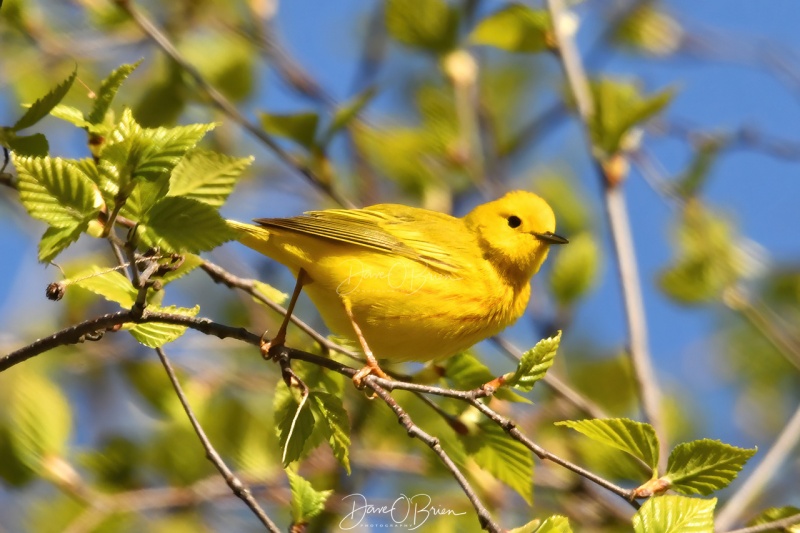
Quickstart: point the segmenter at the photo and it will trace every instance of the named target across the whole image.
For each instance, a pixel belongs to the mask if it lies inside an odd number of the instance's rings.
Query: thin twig
[[[541,459],[554,462],[610,491],[619,496],[635,508],[639,509],[639,505],[634,499],[634,494],[632,490],[624,489],[585,469],[549,452],[532,441],[518,429],[513,421],[501,415],[482,402],[475,400],[468,400],[472,405],[497,424],[513,438],[528,448]]]
[[[651,423],[659,437],[660,451],[660,466],[665,468],[668,448],[664,421],[661,410],[661,395],[648,348],[646,319],[635,255],[623,190],[609,179],[592,145],[589,127],[594,111],[594,104],[586,75],[573,39],[565,33],[563,23],[565,11],[561,0],[548,0],[547,4],[552,20],[562,66],[577,105],[594,165],[603,183],[605,194],[605,203],[622,291],[630,343],[630,352],[635,379],[645,419]]]
[[[715,525],[718,531],[724,531],[731,527],[748,508],[768,484],[773,480],[779,469],[800,441],[800,405],[796,410],[777,439],[758,465],[720,511],[715,520]]]
[[[735,530],[730,530],[726,533],[760,533],[770,531],[777,531],[784,530],[789,531],[788,527],[800,524],[800,513],[799,513],[777,520]],[[716,531],[720,531],[719,526]]]
[[[235,122],[273,151],[279,160],[297,171],[319,190],[341,205],[347,207],[353,207],[349,201],[334,190],[331,185],[317,176],[312,169],[284,150],[274,139],[255,124],[245,118],[239,110],[219,91],[210,84],[200,73],[177,49],[163,32],[145,15],[133,6],[134,2],[130,0],[116,0],[116,4],[129,15],[145,34],[151,39],[194,80],[197,85],[213,102],[219,109]]]
[[[366,381],[368,387],[376,393],[394,412],[399,422],[406,430],[409,436],[420,440],[430,447],[439,457],[442,462],[453,475],[472,504],[478,516],[482,529],[495,533],[503,531],[492,519],[490,514],[477,495],[465,477],[439,443],[438,439],[432,436],[417,426],[405,411],[386,390],[375,382],[374,376],[370,376]]]
[[[269,532],[280,533],[279,529],[266,514],[253,497],[250,490],[227,466],[214,448],[196,417],[184,393],[172,366],[164,350],[160,347],[155,349],[177,396],[191,424],[205,451],[207,457],[217,469],[234,494],[246,504]]]

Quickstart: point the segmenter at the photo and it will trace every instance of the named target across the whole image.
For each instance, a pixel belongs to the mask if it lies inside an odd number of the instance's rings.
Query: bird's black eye
[[[507,218],[508,225],[512,228],[516,228],[520,226],[522,222],[520,218],[514,215],[512,215]]]

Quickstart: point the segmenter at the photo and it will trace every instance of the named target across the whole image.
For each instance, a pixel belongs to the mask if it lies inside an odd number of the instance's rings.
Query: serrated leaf
[[[274,415],[275,427],[278,437],[284,467],[304,456],[319,444],[319,438],[315,439],[311,438],[314,433],[314,418],[308,401],[304,402],[302,406],[285,384],[281,383],[275,389],[274,403]],[[321,432],[317,435],[321,437]]]
[[[310,483],[298,474],[287,468],[286,472],[288,477],[292,495],[291,502],[291,513],[294,525],[304,524],[324,510],[324,504],[333,492],[333,490],[316,491]]]
[[[17,456],[31,469],[39,471],[42,459],[50,456],[64,456],[71,430],[71,409],[60,388],[52,382],[40,375],[33,373],[27,373],[19,377],[19,381],[15,382],[9,404],[4,407],[10,422],[11,432],[11,443]]]
[[[216,124],[191,124],[193,125],[180,126],[169,128],[143,128],[140,134],[133,137],[129,158],[129,163],[134,167],[133,178],[140,178],[150,181],[156,181],[163,177],[168,176],[179,162],[203,137],[206,133],[214,128]]]
[[[140,228],[139,236],[148,247],[159,247],[163,252],[175,253],[208,251],[233,238],[232,232],[214,208],[196,200],[180,197],[166,197],[155,204],[146,215]]]
[[[509,373],[504,376],[505,385],[527,392],[531,390],[535,382],[543,378],[548,370],[552,365],[560,343],[561,337],[560,329],[555,336],[539,341],[534,347],[523,354],[514,373]]]
[[[132,336],[140,343],[150,348],[158,348],[181,337],[187,330],[186,326],[156,322],[149,322],[136,325],[128,329]],[[198,304],[192,308],[186,308],[174,306],[151,308],[147,309],[156,312],[181,315],[189,317],[195,317],[199,312],[200,308]]]
[[[658,439],[652,425],[623,418],[609,418],[607,419],[593,419],[556,422],[556,425],[569,427],[598,442],[606,444],[639,458],[652,468],[655,476],[659,457],[659,450]]]
[[[47,263],[51,261],[63,250],[78,239],[87,226],[88,222],[76,224],[74,227],[66,227],[62,228],[56,227],[50,227],[46,230],[39,243],[38,260],[43,263]]]
[[[47,156],[49,149],[49,145],[45,136],[40,133],[24,136],[16,135],[12,133],[6,137],[5,145],[13,152],[20,155],[39,157],[43,157]]]
[[[708,533],[714,531],[713,514],[717,499],[706,500],[677,496],[668,495],[649,498],[636,513],[633,518],[633,525],[635,533]]]
[[[616,153],[622,149],[626,136],[633,127],[640,125],[648,119],[654,116],[668,105],[674,95],[673,91],[669,90],[662,91],[651,96],[643,96],[635,84],[629,82],[614,80],[607,78],[601,78],[591,83],[591,89],[594,97],[595,111],[590,121],[589,127],[594,146],[608,155]]]
[[[117,92],[122,84],[133,71],[140,65],[143,60],[142,59],[132,64],[124,64],[116,69],[102,82],[97,94],[93,107],[86,120],[92,124],[99,124],[103,122],[106,114]]]
[[[800,508],[788,506],[778,508],[774,507],[765,510],[754,519],[748,523],[748,526],[754,526],[774,522],[792,517],[796,518],[795,524],[786,527],[770,529],[766,531],[778,533],[779,532],[796,533],[800,532]]]
[[[546,10],[535,10],[521,4],[512,4],[482,19],[471,33],[469,38],[472,43],[480,45],[488,45],[511,52],[522,53],[534,53],[548,50],[551,39],[552,27],[549,15]]]
[[[94,265],[82,271],[65,281],[74,284],[101,296],[110,301],[116,302],[122,307],[129,310],[134,304],[136,300],[137,292],[127,277],[118,271],[105,269]]]
[[[181,196],[197,200],[217,208],[221,207],[232,191],[241,174],[253,161],[254,157],[236,158],[210,151],[194,150],[187,153],[174,169],[170,178],[168,196]]]
[[[561,248],[555,257],[552,266],[551,283],[552,291],[558,303],[563,306],[568,306],[574,303],[589,291],[597,278],[600,250],[592,235],[586,231],[575,236],[570,236],[569,246]]]
[[[385,10],[385,17],[387,29],[390,35],[399,42],[408,46],[439,54],[452,50],[456,46],[459,16],[457,10],[449,5],[445,0],[387,0]]]
[[[445,363],[445,376],[454,388],[461,390],[473,390],[496,378],[488,368],[475,357],[466,353],[461,353],[447,359]],[[499,388],[493,395],[499,399],[523,403],[532,403],[527,399],[508,388]]]
[[[684,494],[695,494],[708,495],[727,486],[737,475],[749,458],[755,454],[757,449],[743,449],[710,439],[703,439],[677,445],[672,451],[669,457],[667,471],[663,478],[671,484],[671,489]]]
[[[288,299],[288,294],[285,293],[275,288],[270,285],[254,279],[254,288],[268,299],[281,305]],[[259,303],[263,303],[254,297],[253,299]]]
[[[58,104],[50,111],[50,115],[61,120],[63,120],[72,124],[77,127],[82,128],[88,127],[90,124],[85,118],[83,112],[73,106],[69,106],[62,104]]]
[[[315,391],[309,396],[310,405],[315,421],[315,427],[320,427],[332,450],[334,455],[349,475],[351,471],[349,459],[350,437],[350,423],[348,414],[343,405],[341,398],[325,392]]]
[[[317,114],[312,112],[305,113],[283,114],[276,114],[260,113],[261,126],[267,133],[289,139],[310,150],[314,146],[319,118]]]
[[[490,422],[484,422],[478,425],[478,432],[473,435],[460,436],[468,454],[479,466],[516,491],[528,504],[532,504],[533,494],[532,490],[533,470],[533,462],[531,451],[521,443],[513,439],[494,423]]]
[[[44,96],[36,101],[28,108],[26,112],[12,127],[13,131],[18,131],[30,127],[48,115],[53,108],[64,98],[71,87],[77,75],[77,67],[69,77]]]
[[[46,157],[42,158],[13,156],[13,162],[18,172],[18,188],[20,192],[20,199],[31,216],[58,228],[72,228],[97,216],[103,203],[102,197],[93,182],[76,167],[63,159]]]

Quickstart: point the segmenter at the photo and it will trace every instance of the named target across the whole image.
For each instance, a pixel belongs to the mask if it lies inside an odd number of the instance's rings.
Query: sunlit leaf
[[[652,468],[655,474],[658,463],[659,453],[658,439],[652,425],[623,418],[610,418],[608,419],[592,419],[556,422],[556,425],[570,427],[595,441],[603,443],[630,454],[640,459]]]
[[[458,11],[444,0],[386,0],[385,14],[387,29],[390,35],[399,42],[405,45],[439,54],[446,52],[454,48],[456,42],[459,16]]]
[[[511,52],[522,52],[533,53],[547,50],[553,41],[552,35],[552,26],[549,15],[546,10],[535,10],[521,4],[511,4],[482,19],[477,25],[470,35],[470,41],[475,44],[493,46]]]
[[[461,390],[474,390],[491,381],[496,378],[486,366],[475,357],[466,353],[462,353],[449,358],[445,362],[445,376],[454,388]],[[504,387],[497,390],[494,395],[496,398],[512,401],[526,403],[531,401],[508,388]]]
[[[134,305],[137,296],[137,292],[127,277],[117,270],[111,270],[94,265],[73,276],[65,281],[73,283],[77,286],[83,288],[101,296],[110,301],[117,302],[122,308],[129,309]]]
[[[675,52],[681,44],[684,33],[676,19],[665,12],[660,2],[648,1],[638,3],[623,16],[613,29],[613,39],[620,44],[647,53],[659,56],[665,56]]]
[[[633,518],[633,528],[636,533],[708,533],[714,530],[713,515],[717,499],[707,500],[677,496],[667,495],[649,498],[636,513]]]
[[[150,247],[159,247],[162,251],[179,253],[186,252],[196,253],[213,249],[233,237],[232,232],[218,213],[213,207],[193,199],[181,197],[166,197],[155,204],[146,215],[139,234],[143,242]]]
[[[743,449],[710,439],[703,439],[677,445],[671,452],[666,473],[662,478],[671,484],[671,489],[684,494],[695,494],[708,495],[727,486],[737,475],[749,458],[756,453],[757,449]]]
[[[64,98],[71,87],[77,75],[77,67],[68,78],[53,89],[49,93],[37,100],[29,107],[25,113],[12,127],[13,131],[18,131],[30,127],[48,115],[53,108]]]
[[[243,172],[254,161],[253,157],[236,158],[215,152],[202,150],[191,150],[178,164],[173,171],[169,183],[169,196],[180,196],[194,199],[218,208],[225,202]]]
[[[754,519],[749,522],[747,526],[754,526],[774,522],[792,517],[796,518],[795,523],[789,527],[777,528],[766,530],[770,533],[777,533],[781,532],[792,533],[800,533],[800,508],[788,506],[778,508],[774,507],[765,510]]]
[[[63,250],[78,239],[88,224],[88,222],[83,223],[77,223],[72,227],[49,227],[45,232],[39,244],[38,260],[43,263],[47,263],[51,261]]]
[[[284,467],[304,456],[319,444],[319,438],[311,440],[310,438],[314,432],[314,418],[308,400],[302,404],[284,384],[280,383],[275,390],[274,401],[274,420],[279,442]]]
[[[150,348],[157,348],[175,340],[185,333],[187,327],[178,325],[159,322],[148,322],[133,326],[128,330],[134,338],[142,344]],[[174,306],[164,307],[152,309],[148,308],[149,310],[162,313],[180,315],[190,317],[195,317],[199,312],[200,308],[199,305],[192,308],[186,308]]]
[[[477,464],[516,491],[527,502],[531,505],[533,496],[533,462],[531,451],[521,443],[511,438],[502,428],[491,422],[485,422],[478,425],[478,432],[470,435],[460,436],[468,454]]]
[[[547,338],[540,341],[530,350],[526,351],[522,356],[517,368],[514,373],[509,373],[504,376],[506,385],[513,387],[526,392],[531,390],[535,382],[543,378],[548,370],[552,365],[560,343],[561,337],[561,330],[553,337]]]
[[[291,502],[291,514],[294,525],[306,524],[309,520],[324,510],[324,506],[326,501],[334,491],[330,490],[316,491],[310,483],[299,475],[290,469],[285,470],[288,477],[292,495]]]
[[[42,158],[13,156],[13,161],[18,173],[18,186],[20,193],[20,199],[31,216],[58,228],[73,228],[97,216],[103,203],[102,197],[93,182],[77,168],[62,159],[46,157]]]
[[[102,123],[109,108],[117,92],[122,84],[133,71],[140,65],[143,60],[140,60],[132,64],[124,64],[113,71],[101,84],[100,88],[97,92],[93,107],[91,111],[86,119],[89,123],[96,124]]]

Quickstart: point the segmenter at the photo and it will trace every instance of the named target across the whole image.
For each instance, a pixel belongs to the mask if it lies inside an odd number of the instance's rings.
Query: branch
[[[564,32],[564,9],[561,0],[546,0],[552,20],[561,63],[576,103],[595,168],[604,186],[606,211],[609,222],[623,298],[628,327],[632,365],[644,416],[653,426],[659,438],[661,463],[665,463],[668,453],[665,425],[661,410],[661,394],[648,349],[647,328],[642,295],[635,254],[623,189],[610,178],[592,145],[588,127],[594,112],[594,104],[587,79],[573,39]]]
[[[634,499],[634,492],[616,485],[585,469],[549,452],[535,443],[519,431],[513,421],[501,415],[482,402],[475,400],[469,400],[469,403],[498,425],[513,438],[524,445],[543,460],[548,460],[560,465],[621,497],[637,510],[640,506]]]
[[[730,533],[759,533],[771,531],[777,531],[785,529],[787,532],[790,526],[800,524],[800,512],[782,519],[756,525],[740,529],[727,531]],[[719,526],[716,530],[720,530]]]
[[[773,480],[779,469],[800,441],[800,405],[770,449],[747,479],[728,501],[718,514],[715,520],[716,529],[723,532],[730,527],[743,513],[762,491],[765,486]]]
[[[204,79],[198,70],[186,60],[169,39],[147,16],[134,7],[132,0],[116,0],[116,4],[127,13],[145,34],[153,41],[194,80],[198,88],[205,93],[222,112],[273,151],[277,158],[298,172],[317,189],[323,192],[337,203],[348,208],[353,207],[349,201],[334,190],[331,185],[314,173],[312,169],[294,157],[282,148],[274,139],[255,124],[247,120],[237,108],[220,92]]]
[[[480,501],[474,490],[455,464],[441,446],[438,439],[427,433],[414,423],[410,417],[394,399],[387,390],[380,386],[374,376],[369,376],[366,380],[367,386],[377,394],[394,412],[399,422],[406,430],[409,436],[420,440],[430,447],[438,456],[447,469],[451,472],[472,504],[479,518],[482,529],[495,533],[503,531],[492,519],[490,514]]]

